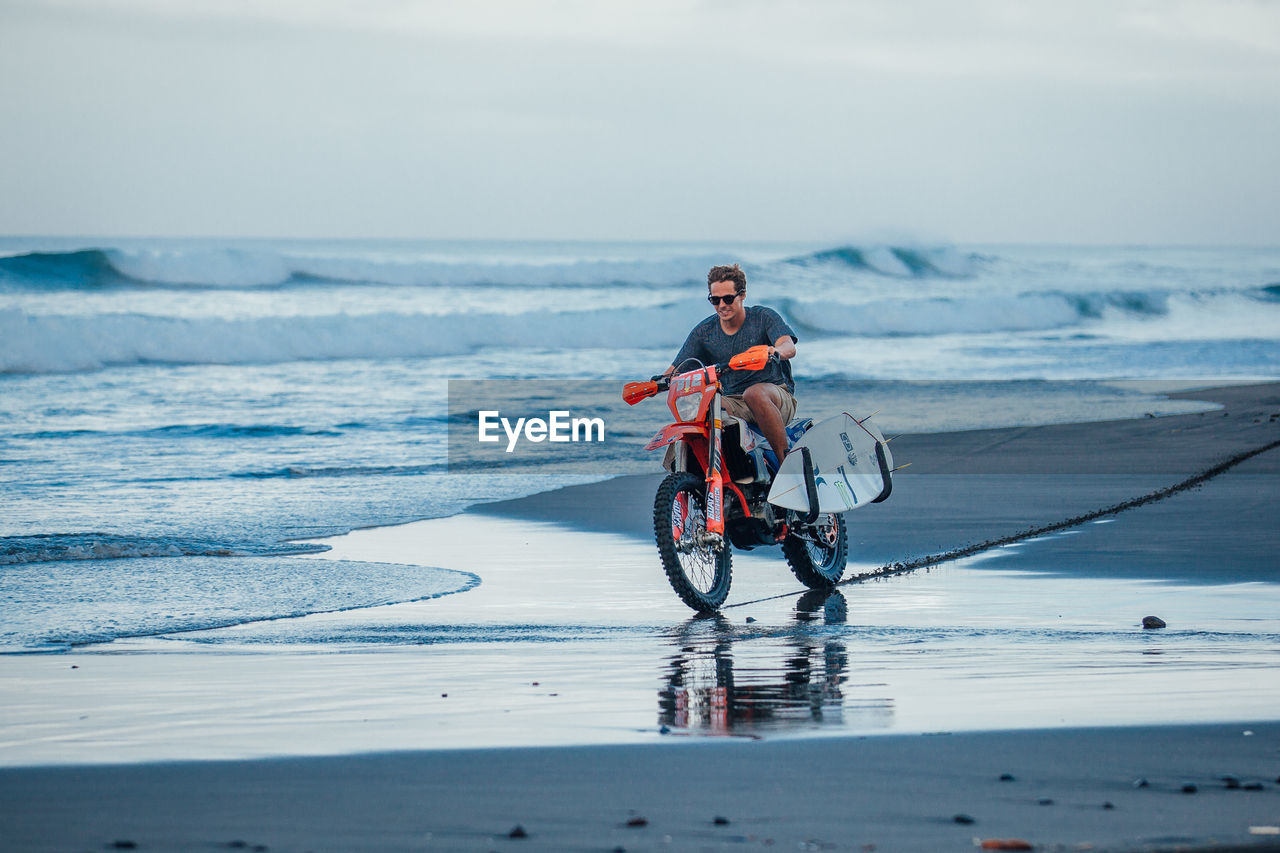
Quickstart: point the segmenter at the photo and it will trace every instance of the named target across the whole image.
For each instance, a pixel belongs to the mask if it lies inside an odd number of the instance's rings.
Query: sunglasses
[[[732,305],[735,300],[742,294],[736,293],[723,296],[708,295],[707,300],[714,306],[718,306],[722,299],[725,305]]]

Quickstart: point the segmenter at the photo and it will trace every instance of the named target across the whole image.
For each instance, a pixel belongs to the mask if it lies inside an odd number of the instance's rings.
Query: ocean
[[[947,430],[1196,411],[1200,404],[1161,398],[1163,383],[1187,387],[1280,377],[1280,249],[848,244],[143,240],[0,238],[0,651],[54,651],[85,643],[433,597],[472,588],[478,577],[421,566],[302,560],[290,556],[316,550],[295,540],[458,513],[469,505],[615,474],[658,470],[640,427],[622,433],[592,474],[549,474],[534,465],[449,471],[449,379],[630,381],[664,370],[692,325],[708,314],[704,273],[715,263],[740,262],[749,274],[748,303],[774,306],[799,333],[798,396],[827,409],[854,392],[887,432]]]

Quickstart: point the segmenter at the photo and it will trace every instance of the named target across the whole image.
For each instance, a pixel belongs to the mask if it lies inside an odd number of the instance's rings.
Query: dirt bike
[[[811,589],[830,589],[842,578],[847,562],[847,526],[842,512],[820,512],[817,474],[808,447],[799,447],[807,510],[786,509],[769,502],[770,488],[780,466],[764,435],[752,424],[736,419],[726,427],[722,421],[720,377],[730,370],[760,371],[776,356],[769,346],[757,346],[722,363],[624,385],[623,400],[632,406],[665,390],[675,422],[661,429],[647,445],[646,450],[667,449],[664,465],[671,472],[659,485],[654,504],[654,532],[663,567],[674,591],[691,608],[699,612],[715,612],[727,598],[731,582],[731,550],[779,545],[796,579]],[[802,418],[786,425],[787,439],[794,445],[814,426],[812,418]],[[876,453],[884,485],[876,501],[887,498],[890,482],[885,454],[878,443]]]

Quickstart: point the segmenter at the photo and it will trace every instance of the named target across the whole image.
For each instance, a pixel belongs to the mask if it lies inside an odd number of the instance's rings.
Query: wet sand
[[[1280,825],[1280,675],[1275,516],[1280,455],[1280,387],[1269,385],[1187,394],[1224,403],[1225,413],[897,439],[896,461],[909,462],[890,501],[850,516],[855,581],[830,598],[805,596],[771,550],[735,556],[735,588],[722,619],[694,620],[664,585],[648,540],[654,478],[627,478],[483,508],[464,516],[342,536],[328,557],[469,567],[485,580],[477,589],[444,599],[5,660],[0,677],[6,699],[0,753],[0,812],[6,849],[98,849],[124,839],[143,849],[210,850],[238,841],[275,850],[425,849],[490,850],[801,849],[968,850],[976,839],[1019,837],[1047,850],[1280,849],[1266,827]],[[872,577],[899,565],[1000,540],[1017,540],[915,573]],[[1133,502],[1132,508],[1020,541],[1019,534]],[[360,753],[347,756],[183,763],[181,759]],[[1164,631],[1143,631],[1137,622],[1151,611],[1169,620]],[[1198,483],[1195,477],[1235,458],[1242,460]],[[529,837],[506,837],[518,823]]]
[[[1175,398],[1205,400],[1223,405],[1222,411],[1159,418],[903,436],[892,439],[895,465],[910,464],[895,476],[895,489],[890,501],[849,514],[850,553],[860,560],[886,564],[911,561],[1056,524],[1186,483],[1226,462],[1260,450],[1264,451],[1231,467],[1232,478],[1213,478],[1235,494],[1215,495],[1211,505],[1182,514],[1174,523],[1155,522],[1160,536],[1138,535],[1133,541],[1161,540],[1180,557],[1164,566],[1174,577],[1228,578],[1227,570],[1271,580],[1280,579],[1271,555],[1276,543],[1271,481],[1247,482],[1240,476],[1280,474],[1280,384],[1217,388],[1171,394]],[[582,529],[626,533],[646,539],[652,536],[652,497],[662,475],[627,477],[478,507],[473,512],[510,517],[566,522]],[[1239,523],[1222,524],[1222,518],[1239,519]]]

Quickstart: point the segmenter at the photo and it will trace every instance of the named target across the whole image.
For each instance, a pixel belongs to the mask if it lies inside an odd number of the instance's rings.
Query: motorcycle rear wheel
[[[782,542],[782,549],[790,568],[797,579],[810,589],[828,589],[836,585],[843,576],[847,563],[847,528],[843,514],[835,513],[818,517],[813,530],[815,542],[792,533]]]
[[[676,472],[667,476],[660,485],[655,498],[654,511],[654,533],[664,570],[673,589],[685,604],[699,613],[715,612],[726,599],[731,581],[731,558],[729,542],[723,541],[718,550],[700,539],[706,532],[706,485],[702,478],[687,472]]]

